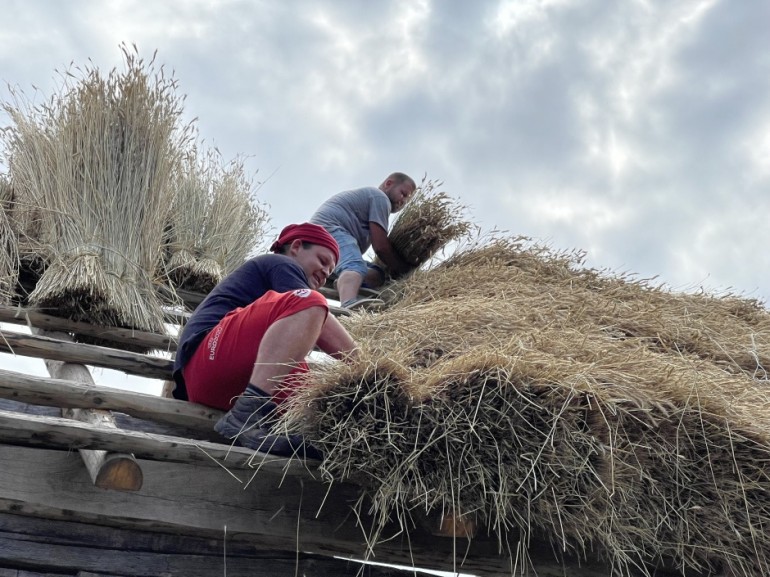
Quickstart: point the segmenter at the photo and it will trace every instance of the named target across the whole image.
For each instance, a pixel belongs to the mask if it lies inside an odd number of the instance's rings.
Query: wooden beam
[[[114,327],[99,326],[84,322],[74,321],[46,314],[36,310],[19,307],[13,307],[0,304],[0,321],[20,325],[31,326],[50,331],[61,331],[85,335],[98,338],[102,338],[119,343],[151,349],[171,352],[176,350],[176,339],[170,336]]]
[[[107,428],[60,417],[34,415],[0,410],[0,442],[33,447],[48,447],[62,449],[95,449],[123,453],[130,453],[140,458],[166,461],[199,463],[212,466],[223,465],[230,467],[248,467],[248,461],[253,457],[258,462],[287,464],[287,459],[256,453],[250,449],[205,441],[119,429]],[[297,461],[292,462],[298,466],[303,466]]]
[[[134,417],[205,432],[210,432],[216,422],[222,415],[222,411],[194,403],[95,385],[89,385],[68,380],[32,376],[21,373],[0,369],[0,397],[31,404],[67,408],[84,408],[105,409],[122,412]]]
[[[0,331],[0,351],[18,355],[97,366],[122,371],[128,374],[159,379],[170,379],[174,361],[158,357],[128,352],[100,346],[69,342],[37,335],[28,335],[7,331]]]
[[[404,532],[397,526],[389,526],[383,536],[391,538],[374,546],[373,557],[367,553],[366,537],[372,522],[365,515],[359,518],[351,512],[350,504],[357,499],[360,489],[345,483],[328,485],[313,481],[309,473],[301,469],[282,471],[263,467],[257,471],[236,471],[238,480],[220,468],[139,460],[146,477],[141,491],[130,493],[102,491],[94,487],[74,456],[65,452],[0,445],[0,510],[21,515],[211,538],[221,538],[224,532],[239,542],[250,543],[262,550],[304,551],[317,554],[371,559],[378,562],[489,576],[509,575],[514,572],[508,548],[516,553],[518,538],[514,535],[504,541],[504,553],[499,553],[497,536],[480,535],[471,541],[433,537],[418,528]],[[530,564],[526,570],[542,577],[606,577],[611,573],[605,565],[589,560],[579,563],[572,558],[560,559],[554,550],[542,543],[530,543],[527,548]],[[656,573],[660,577],[672,574]]]
[[[334,575],[341,577],[408,577],[414,573],[386,567],[364,566],[347,560],[287,551],[271,551],[235,541],[224,531],[216,538],[208,539],[108,527],[91,524],[36,518],[0,513],[0,577],[42,576],[44,570],[49,576],[61,574],[96,577],[114,576],[139,577],[150,575],[169,575],[189,577],[209,577],[213,575],[226,575],[230,577],[283,577],[297,574],[315,577]],[[34,566],[36,573],[5,572],[4,567]]]

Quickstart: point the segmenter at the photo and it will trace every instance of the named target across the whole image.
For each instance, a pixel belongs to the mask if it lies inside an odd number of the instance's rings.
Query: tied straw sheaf
[[[189,126],[180,126],[182,100],[175,95],[176,81],[165,77],[162,69],[156,71],[124,46],[125,72],[111,71],[106,77],[91,65],[80,72],[80,78],[69,72],[60,93],[53,96],[48,104],[25,108],[4,105],[14,125],[7,135],[10,173],[14,188],[18,189],[25,205],[40,211],[39,243],[44,249],[45,268],[29,298],[29,304],[74,319],[157,332],[163,331],[163,311],[153,283],[168,208],[173,203],[169,177],[189,136]]]
[[[241,264],[261,239],[269,221],[265,210],[256,202],[253,182],[246,176],[242,158],[225,164],[216,150],[205,151],[196,142],[194,125],[181,123],[183,98],[176,96],[177,83],[151,62],[145,62],[124,45],[125,71],[112,70],[106,77],[93,66],[64,75],[61,90],[44,105],[34,106],[20,93],[15,93],[15,102],[2,105],[14,124],[3,131],[14,201],[3,211],[15,226],[19,278],[16,299],[46,312],[99,325],[163,332],[164,305],[181,305],[177,290],[208,292],[221,278]],[[109,341],[76,334],[79,341],[110,345]]]
[[[204,152],[194,146],[178,165],[172,180],[175,191],[174,202],[169,218],[164,245],[164,273],[174,288],[207,294],[225,276],[242,264],[267,231],[269,219],[265,208],[257,202],[253,182],[246,175],[243,157],[224,164],[218,150],[211,149]]]
[[[768,465],[770,454],[770,403],[765,370],[770,358],[770,316],[760,303],[730,295],[678,294],[643,280],[582,268],[582,253],[557,253],[523,239],[498,234],[476,239],[441,263],[391,286],[388,308],[379,313],[359,313],[342,320],[362,348],[356,358],[346,363],[320,363],[305,376],[307,385],[293,401],[282,423],[290,431],[301,432],[325,454],[319,471],[330,481],[356,480],[364,489],[358,512],[371,515],[370,541],[391,537],[383,533],[389,522],[408,530],[421,512],[450,511],[471,517],[499,539],[500,548],[514,559],[514,573],[527,574],[527,550],[533,538],[550,540],[554,551],[605,558],[615,574],[652,574],[661,563],[676,569],[750,576],[770,573],[770,510]]]
[[[11,212],[11,207],[13,200],[13,190],[8,178],[0,175],[0,302],[6,303],[10,301],[14,292],[18,276],[19,263],[18,246],[18,235],[9,216]]]
[[[438,252],[452,242],[467,236],[474,226],[464,219],[465,207],[456,200],[440,189],[443,185],[442,181],[428,179],[426,175],[390,228],[388,238],[395,251],[407,262],[419,267],[426,263]],[[386,268],[383,262],[377,258],[373,261],[382,268]]]

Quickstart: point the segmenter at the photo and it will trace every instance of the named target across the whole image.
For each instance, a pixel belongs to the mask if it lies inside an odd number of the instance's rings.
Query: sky
[[[378,185],[392,170],[443,181],[443,190],[469,207],[468,218],[485,230],[500,229],[563,250],[585,250],[587,266],[656,279],[673,290],[730,292],[767,302],[770,297],[770,263],[766,227],[770,204],[770,3],[766,0],[629,0],[609,3],[603,0],[214,0],[110,0],[0,0],[0,101],[10,100],[10,86],[42,101],[61,84],[59,72],[91,62],[103,71],[123,67],[120,44],[135,45],[143,58],[153,58],[177,79],[187,120],[194,120],[201,138],[228,159],[243,157],[259,186],[258,197],[268,205],[274,232],[291,222],[305,221],[325,198],[343,189]],[[0,127],[10,122],[0,112]]]

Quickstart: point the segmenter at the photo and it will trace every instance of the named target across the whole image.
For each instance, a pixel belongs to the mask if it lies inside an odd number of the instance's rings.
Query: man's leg
[[[339,246],[340,256],[335,272],[338,276],[336,284],[341,306],[345,307],[347,303],[351,303],[358,297],[358,293],[368,269],[356,240],[350,233],[338,226],[328,230]]]
[[[364,286],[367,288],[375,289],[381,287],[385,281],[385,273],[383,269],[377,265],[372,263],[367,263],[367,273],[363,280],[363,284],[360,286]]]
[[[216,431],[242,446],[283,456],[291,456],[296,454],[310,458],[321,459],[320,453],[312,447],[307,446],[300,435],[285,436],[274,433],[272,429],[277,416],[277,405],[273,398],[277,388],[281,386],[286,376],[302,362],[312,349],[319,337],[326,318],[326,308],[313,306],[273,322],[262,337],[249,383],[244,392],[236,401],[231,410],[220,419],[215,426]]]
[[[301,437],[290,438],[270,435],[270,429],[276,418],[276,402],[287,395],[287,391],[282,391],[273,398],[273,394],[290,371],[305,368],[304,359],[320,336],[328,311],[326,299],[319,292],[302,289],[281,294],[271,291],[250,305],[227,316],[207,335],[183,370],[190,400],[227,411],[214,428],[217,432],[243,446],[287,456],[303,446]],[[265,436],[269,436],[278,443],[265,446]],[[305,454],[310,456],[310,451],[299,451]]]
[[[359,272],[350,270],[345,270],[340,273],[337,282],[337,287],[340,303],[344,303],[357,297],[364,277]]]
[[[327,314],[326,310],[319,306],[305,309],[274,322],[265,333],[260,344],[249,384],[255,386],[271,396],[287,374],[307,357],[318,340]]]

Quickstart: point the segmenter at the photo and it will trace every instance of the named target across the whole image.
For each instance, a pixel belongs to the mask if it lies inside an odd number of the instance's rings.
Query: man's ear
[[[296,257],[302,247],[303,241],[299,239],[294,239],[289,246],[289,249],[287,253],[289,256]]]

